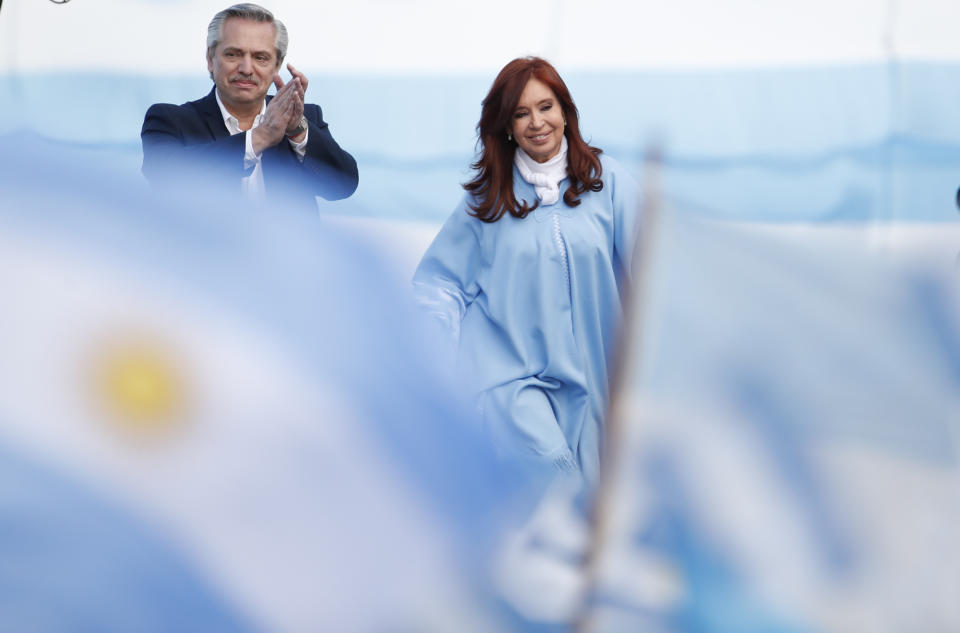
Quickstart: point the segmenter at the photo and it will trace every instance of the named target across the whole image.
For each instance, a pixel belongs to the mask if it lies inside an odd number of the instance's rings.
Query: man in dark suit
[[[285,84],[278,74],[287,50],[288,38],[285,26],[266,9],[246,2],[218,12],[208,27],[207,64],[215,88],[204,98],[177,106],[170,104],[155,104],[148,109],[141,132],[144,176],[154,184],[177,184],[190,174],[260,201],[276,195],[313,202],[316,195],[332,201],[350,196],[358,186],[357,162],[334,141],[318,105],[304,103],[308,78],[288,64],[292,79]],[[266,94],[271,84],[277,87],[276,95],[269,98]]]

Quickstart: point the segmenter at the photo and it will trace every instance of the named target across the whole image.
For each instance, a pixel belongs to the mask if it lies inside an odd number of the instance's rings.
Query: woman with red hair
[[[500,446],[581,473],[588,483],[596,480],[609,392],[609,362],[621,316],[621,287],[628,278],[637,218],[638,192],[636,183],[620,165],[582,140],[577,109],[564,82],[551,64],[537,57],[514,59],[502,69],[482,103],[475,177],[464,185],[467,193],[425,254],[413,278],[418,301],[443,321],[458,344],[458,372],[478,395],[485,422]]]

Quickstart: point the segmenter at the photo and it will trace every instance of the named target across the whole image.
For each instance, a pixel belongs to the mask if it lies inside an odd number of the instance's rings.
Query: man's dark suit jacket
[[[244,168],[245,134],[229,135],[214,93],[215,88],[203,98],[177,106],[172,104],[154,104],[147,110],[141,133],[143,156],[142,172],[152,184],[176,185],[188,176],[197,177],[200,173],[206,183],[214,182],[225,187],[232,193],[239,191],[241,178],[253,170]],[[336,143],[323,119],[320,106],[305,103],[304,112],[309,124],[308,140],[302,164],[287,139],[263,151],[261,157],[264,185],[268,199],[279,193],[287,198],[313,202],[313,196],[334,200],[346,198],[354,192],[359,181],[356,161]]]

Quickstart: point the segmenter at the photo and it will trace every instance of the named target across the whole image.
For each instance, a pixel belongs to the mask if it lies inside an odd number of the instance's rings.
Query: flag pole
[[[644,330],[645,306],[651,280],[651,267],[663,211],[660,186],[663,157],[659,142],[652,142],[647,147],[644,158],[641,184],[643,193],[637,213],[638,219],[632,256],[629,261],[628,281],[622,288],[623,319],[611,364],[610,395],[598,481],[589,518],[590,534],[584,565],[583,597],[573,629],[579,633],[593,632],[591,600],[598,585],[602,552],[608,527],[606,522],[614,496],[612,491],[615,475],[623,457],[622,453],[628,425],[636,422],[630,419],[631,407],[634,401],[630,386],[638,381],[635,369],[639,367]]]

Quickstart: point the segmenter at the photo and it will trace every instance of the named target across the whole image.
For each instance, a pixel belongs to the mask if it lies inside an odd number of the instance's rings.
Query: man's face
[[[221,41],[208,59],[208,69],[212,75],[222,101],[227,108],[246,109],[259,108],[270,86],[281,61],[277,57],[275,46],[275,28],[273,24],[230,17],[223,25]]]

